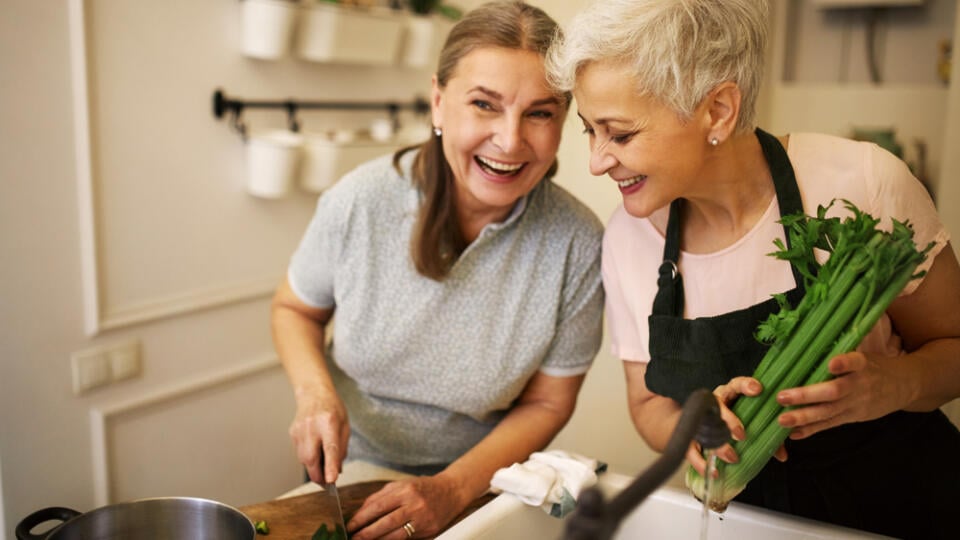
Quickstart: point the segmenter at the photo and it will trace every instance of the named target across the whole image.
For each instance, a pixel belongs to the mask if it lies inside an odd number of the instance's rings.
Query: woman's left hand
[[[402,540],[435,536],[466,507],[458,502],[461,498],[455,485],[440,475],[411,478],[388,483],[380,490],[368,497],[346,526],[352,540],[367,540],[371,539]]]
[[[893,369],[897,358],[869,357],[860,352],[849,352],[830,359],[829,370],[835,379],[813,385],[783,390],[777,396],[778,403],[785,406],[796,406],[800,408],[781,414],[779,421],[782,426],[793,428],[790,439],[803,439],[823,430],[844,424],[875,419],[900,409],[910,402],[909,390],[905,387],[903,375],[898,376]]]

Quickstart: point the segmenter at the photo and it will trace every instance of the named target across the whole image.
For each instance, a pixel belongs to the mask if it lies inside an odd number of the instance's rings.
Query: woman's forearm
[[[663,451],[679,419],[681,410],[678,404],[672,399],[657,395],[647,389],[645,382],[646,362],[626,360],[623,363],[627,385],[627,400],[631,419],[638,433],[651,448],[659,453]]]
[[[896,369],[901,370],[903,379],[910,381],[911,397],[904,410],[914,412],[932,411],[960,396],[960,338],[944,338],[928,342],[924,346],[908,355],[891,359]]]
[[[631,419],[638,433],[651,449],[661,453],[665,448],[679,419],[681,411],[679,406],[673,400],[660,396],[653,396],[641,403],[630,403],[630,413]]]

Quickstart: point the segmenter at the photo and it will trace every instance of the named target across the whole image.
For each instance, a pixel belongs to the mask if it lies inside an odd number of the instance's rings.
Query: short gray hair
[[[565,36],[557,36],[547,56],[548,80],[559,91],[571,91],[582,68],[593,62],[608,62],[626,67],[638,82],[637,93],[657,100],[670,107],[683,119],[689,119],[700,102],[717,85],[729,81],[736,83],[742,95],[740,114],[736,128],[737,132],[751,131],[755,125],[756,102],[762,77],[767,36],[768,10],[767,0],[599,0],[576,16],[564,30]]]

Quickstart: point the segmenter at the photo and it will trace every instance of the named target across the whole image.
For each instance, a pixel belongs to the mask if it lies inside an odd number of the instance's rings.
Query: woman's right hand
[[[333,389],[319,390],[305,391],[297,397],[297,408],[295,417],[290,426],[289,433],[294,445],[298,459],[305,467],[311,480],[317,483],[334,482],[342,469],[342,464],[346,454],[350,431],[347,413],[342,401]]]
[[[733,439],[739,441],[745,438],[745,428],[740,420],[729,407],[740,395],[757,396],[762,390],[762,386],[758,380],[751,377],[742,376],[733,378],[727,383],[716,388],[713,393],[717,397],[720,408],[721,417],[727,425]],[[693,440],[687,452],[687,459],[702,476],[705,472],[706,462],[702,454],[700,444]],[[739,457],[730,444],[725,444],[715,452],[717,457],[728,463],[735,463],[739,461]],[[785,461],[787,457],[786,449],[782,444],[773,456],[780,461]]]

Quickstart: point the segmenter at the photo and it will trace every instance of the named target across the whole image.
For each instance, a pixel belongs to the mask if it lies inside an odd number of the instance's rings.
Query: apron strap
[[[658,270],[658,292],[655,298],[652,310],[652,314],[665,315],[682,314],[684,305],[684,290],[681,276],[677,264],[679,260],[679,240],[680,228],[679,224],[681,212],[682,199],[675,199],[671,204],[666,235],[666,240],[663,261]]]
[[[793,168],[786,151],[778,139],[774,136],[756,127],[755,132],[771,172],[773,180],[781,217],[803,212],[802,200]],[[791,264],[791,270],[798,288],[805,292],[804,280],[798,269]],[[784,224],[784,238],[787,249],[791,249],[790,236],[787,228]]]

